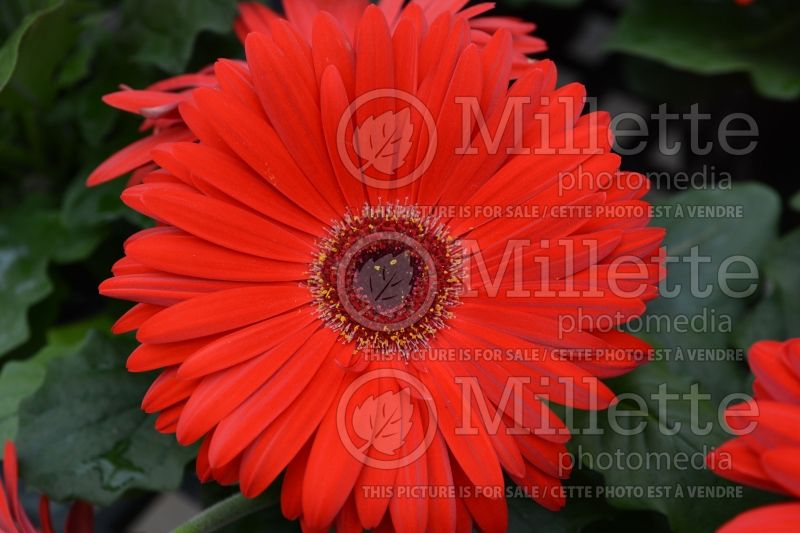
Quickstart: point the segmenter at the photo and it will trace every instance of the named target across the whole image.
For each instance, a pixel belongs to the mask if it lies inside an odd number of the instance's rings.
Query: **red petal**
[[[313,528],[324,528],[330,526],[347,499],[363,466],[362,462],[357,459],[345,448],[338,430],[337,417],[338,404],[334,402],[327,412],[320,425],[312,446],[303,486],[303,502],[304,522]]]
[[[771,398],[779,402],[800,403],[800,382],[783,359],[783,347],[781,343],[769,341],[764,341],[753,344],[748,354],[748,360],[751,368],[756,377],[769,392]]]
[[[525,476],[521,477],[512,476],[512,478],[519,487],[525,489],[532,498],[535,501],[547,509],[554,512],[558,511],[564,507],[566,500],[561,489],[561,482],[558,478],[546,475],[533,466],[529,465],[527,470]]]
[[[309,177],[303,173],[284,146],[281,138],[270,125],[250,112],[241,104],[215,91],[202,89],[195,92],[194,96],[204,115],[213,122],[214,126],[226,144],[254,170],[288,198],[319,220],[329,220],[341,215],[342,210],[332,208],[326,198],[317,191]],[[291,112],[292,120],[298,120],[297,114]]]
[[[339,187],[343,194],[350,209],[354,211],[363,208],[366,198],[363,184],[345,168],[340,152],[339,131],[340,120],[350,104],[345,87],[339,72],[335,67],[329,66],[324,72],[321,83],[322,92],[326,95],[321,104],[321,111],[326,144],[338,182]]]
[[[440,431],[453,455],[473,483],[478,486],[495,486],[503,484],[503,475],[495,452],[484,428],[474,420],[470,427],[476,427],[479,432],[475,435],[459,435],[457,428],[464,427],[460,419],[461,392],[456,384],[449,368],[442,364],[431,364],[427,375],[421,373],[420,378],[430,390],[436,405]]]
[[[800,503],[785,503],[761,507],[744,513],[719,528],[718,533],[751,533],[759,531],[773,533],[795,533],[800,522]]]
[[[796,497],[800,497],[800,448],[796,447],[783,447],[768,450],[762,455],[761,460],[764,470],[771,478],[782,486],[791,494]]]
[[[450,533],[455,533],[457,525],[457,511],[452,472],[450,464],[451,459],[444,441],[441,435],[437,433],[426,453],[427,458],[428,482],[435,492],[442,491],[440,495],[429,500],[428,529]]]
[[[299,518],[302,513],[302,485],[309,456],[311,447],[311,441],[308,441],[294,458],[290,462],[283,477],[281,488],[281,509],[285,517],[291,520],[295,520]]]
[[[396,493],[390,503],[390,510],[392,522],[398,532],[423,533],[428,523],[429,496],[425,495],[419,495]],[[396,489],[408,491],[412,487],[428,487],[427,457],[423,455],[410,463],[398,468],[395,486]],[[424,440],[423,429],[424,422],[420,414],[420,409],[414,409],[409,433],[404,444],[398,452],[401,457],[409,457],[413,452],[415,447]]]
[[[310,214],[295,205],[238,159],[217,150],[197,144],[181,143],[169,147],[177,160],[185,166],[195,179],[200,179],[244,205],[265,216],[288,226],[297,228],[316,237],[322,236],[323,227],[319,220],[312,218]]]
[[[174,127],[149,136],[134,143],[121,150],[99,165],[90,175],[87,180],[87,186],[99,185],[129,172],[153,160],[150,152],[160,144],[194,140],[194,134],[184,127]]]
[[[262,354],[297,335],[309,324],[317,320],[309,308],[301,308],[235,331],[216,340],[209,341],[186,359],[179,369],[179,374],[185,378],[200,378],[224,370]]]
[[[314,58],[314,65],[317,78],[320,83],[324,73],[329,66],[334,66],[341,77],[347,94],[352,96],[354,87],[355,65],[354,53],[352,44],[339,23],[333,16],[326,12],[321,12],[314,20],[312,53]],[[323,105],[328,96],[325,88],[321,87],[320,93],[326,96],[322,100]]]
[[[314,177],[312,184],[337,214],[344,210],[344,203],[338,188],[327,153],[320,117],[318,88],[314,82],[313,93],[309,93],[300,75],[304,67],[313,68],[300,58],[291,59],[274,46],[269,38],[262,34],[250,34],[246,46],[248,61],[259,97],[282,144],[306,177]]]
[[[155,429],[162,434],[174,434],[177,429],[177,424],[182,412],[186,405],[186,401],[182,401],[165,409],[157,416],[155,424]]]
[[[176,369],[173,367],[162,372],[151,385],[144,397],[142,403],[142,409],[149,414],[161,411],[184,400],[190,396],[198,384],[198,380],[183,380],[178,377]]]
[[[307,289],[303,287],[290,285],[276,285],[251,287],[227,290],[200,296],[169,307],[146,321],[139,330],[137,337],[143,343],[157,343],[176,342],[215,334],[246,326],[286,312],[308,303],[311,297]]]
[[[147,372],[171,366],[179,365],[189,356],[213,341],[214,338],[207,337],[174,343],[158,344],[141,344],[129,357],[127,361],[127,369],[131,372]]]
[[[178,104],[187,98],[185,94],[155,91],[125,90],[103,96],[103,101],[108,105],[124,111],[148,117],[160,116],[171,110],[177,109]]]
[[[136,330],[145,322],[164,309],[164,307],[146,304],[137,304],[128,311],[112,326],[111,331],[116,334],[124,334]]]
[[[102,295],[109,297],[160,306],[169,306],[204,294],[247,286],[250,285],[243,282],[234,282],[214,280],[205,280],[167,274],[142,274],[136,275],[118,276],[107,280],[100,284],[99,290]]]
[[[297,281],[307,279],[308,266],[301,263],[276,261],[239,252],[213,244],[176,229],[170,229],[126,243],[125,250],[129,257],[156,270],[199,278],[223,280],[256,282]]]
[[[280,17],[266,6],[257,2],[241,2],[238,6],[240,17],[237,21],[242,23],[238,28],[237,35],[243,45],[247,34],[253,31],[258,31],[264,33],[270,33],[270,23]]]
[[[94,530],[94,524],[93,509],[91,505],[85,502],[80,501],[76,501],[70,509],[65,527],[65,533],[92,533]]]
[[[318,324],[312,324],[289,339],[266,351],[261,355],[249,361],[215,374],[203,378],[188,401],[179,421],[177,435],[180,444],[188,445],[196,441],[219,423],[282,368],[291,357],[303,358],[305,353],[297,353],[306,342],[307,338],[318,328]]]
[[[40,522],[43,533],[54,533],[55,531],[53,527],[50,512],[50,507],[48,498],[45,495],[40,496],[39,509]],[[0,519],[0,526],[3,526],[3,523]],[[10,530],[11,530],[10,526],[5,526]]]
[[[508,518],[507,506],[503,490],[505,486],[505,481],[488,485],[475,485],[457,464],[453,464],[453,474],[456,487],[462,491],[469,488],[469,492],[463,492],[469,495],[460,499],[466,506],[479,529],[488,533],[502,533],[506,531]]]
[[[740,437],[727,442],[706,456],[707,466],[717,475],[736,483],[748,485],[765,490],[783,493],[783,488],[772,480],[765,472],[761,463],[759,454],[755,453],[747,443],[747,439]]]
[[[336,350],[336,335],[329,329],[323,328],[318,330],[305,344],[298,355],[292,357],[262,386],[223,420],[216,429],[209,456],[212,465],[223,465],[243,451],[286,410],[290,407],[297,398],[305,396],[309,390],[319,387],[318,381],[326,378],[322,374],[330,371],[329,366],[326,362]]]
[[[346,384],[340,386],[345,375],[344,371],[334,363],[336,348],[332,356],[318,374],[313,387],[307,389],[260,435],[244,455],[241,481],[243,493],[252,496],[257,495],[265,490],[299,451],[316,429],[334,399],[340,396]],[[316,477],[309,486],[304,482],[304,491],[318,488]],[[341,346],[337,350],[343,350],[347,347]]]
[[[297,232],[291,232],[253,213],[233,206],[227,203],[192,192],[186,187],[169,184],[149,184],[127,189],[122,196],[124,202],[135,197],[144,205],[148,213],[185,231],[218,245],[256,256],[285,261],[308,262],[314,240],[303,241]]]

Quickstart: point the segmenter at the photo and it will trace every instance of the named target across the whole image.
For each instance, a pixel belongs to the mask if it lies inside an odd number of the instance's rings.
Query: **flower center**
[[[396,353],[405,356],[413,351],[427,347],[429,339],[444,326],[460,296],[462,256],[461,250],[434,217],[422,216],[417,208],[395,205],[365,207],[360,216],[346,214],[342,221],[332,227],[329,236],[318,243],[318,252],[312,264],[309,285],[322,320],[349,342],[355,342],[358,349],[384,354]]]

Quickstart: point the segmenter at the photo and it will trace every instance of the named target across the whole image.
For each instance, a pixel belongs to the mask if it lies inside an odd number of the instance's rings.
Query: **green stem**
[[[269,507],[277,503],[275,497],[270,495],[263,495],[254,499],[249,499],[238,493],[209,507],[173,531],[173,533],[209,533],[220,529],[248,515]]]

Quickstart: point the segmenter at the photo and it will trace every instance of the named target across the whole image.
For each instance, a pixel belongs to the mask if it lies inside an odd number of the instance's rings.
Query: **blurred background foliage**
[[[232,492],[218,487],[199,488],[192,473],[193,452],[154,432],[153,421],[137,407],[151,377],[127,375],[123,366],[133,340],[111,338],[106,331],[127,306],[98,297],[96,288],[120,254],[123,240],[143,223],[119,203],[122,180],[90,190],[83,186],[87,175],[100,161],[137,137],[138,119],[105,107],[100,98],[123,84],[140,89],[165,76],[201,68],[219,57],[242,57],[242,51],[230,28],[236,12],[236,0],[0,0],[0,441],[15,439],[19,445],[26,485],[62,501],[80,497],[100,506],[99,531],[122,531],[164,491],[179,491],[198,506],[207,506]],[[694,247],[714,260],[700,268],[699,277],[718,289],[717,268],[725,258],[742,253],[757,262],[761,276],[758,292],[746,300],[729,298],[717,291],[704,301],[687,294],[653,303],[649,313],[660,316],[726,314],[733,320],[730,333],[714,328],[686,333],[651,331],[642,334],[658,348],[747,348],[755,339],[800,336],[800,238],[795,157],[800,89],[800,4],[794,0],[758,0],[744,7],[731,0],[508,0],[499,2],[498,11],[538,22],[537,34],[547,40],[563,81],[582,81],[604,110],[652,115],[665,102],[671,112],[686,113],[694,103],[713,118],[699,125],[699,136],[714,141],[720,116],[733,112],[749,113],[759,125],[758,149],[746,156],[733,157],[717,147],[704,157],[686,151],[666,157],[654,146],[625,160],[625,168],[667,175],[702,172],[719,180],[729,176],[734,186],[685,191],[670,179],[655,188],[651,200],[664,206],[733,205],[744,208],[741,219],[658,218],[653,224],[668,227],[667,251],[682,258]],[[511,500],[511,530],[582,531],[711,531],[732,515],[770,497],[747,490],[743,499],[651,498],[620,497],[573,500],[562,513],[552,514],[525,500]],[[713,421],[724,395],[748,390],[750,377],[744,362],[657,361],[611,383],[618,393],[652,394],[665,382],[673,393],[686,393],[695,385],[712,397],[702,402],[701,415]],[[603,453],[698,453],[725,440],[718,427],[706,437],[685,430],[671,438],[657,431],[658,407],[649,404],[646,412],[624,404],[634,424],[642,418],[650,423],[647,433],[635,437],[579,435],[573,441],[574,450],[596,455]],[[677,472],[600,468],[578,468],[571,486],[725,485],[699,467]],[[297,525],[284,522],[274,506],[229,529],[233,531],[294,531]],[[681,264],[670,268],[670,283],[689,283],[689,267]],[[671,125],[669,136],[685,142],[691,133],[687,122]],[[669,413],[673,420],[689,420],[689,405],[679,404]],[[573,423],[578,428],[589,422],[582,414]],[[649,118],[650,132],[659,131]]]

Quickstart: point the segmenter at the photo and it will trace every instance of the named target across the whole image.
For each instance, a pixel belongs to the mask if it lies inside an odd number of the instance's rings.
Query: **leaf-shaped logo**
[[[366,300],[376,312],[389,317],[392,312],[402,305],[406,297],[411,291],[414,272],[409,253],[405,252],[398,255],[387,254],[376,260],[370,259],[361,267],[356,275],[356,286],[359,290],[359,296]]]
[[[405,163],[412,146],[413,125],[411,121],[411,111],[408,107],[398,112],[388,111],[377,117],[373,116],[368,117],[360,126],[356,128],[353,137],[353,142],[356,153],[363,162],[361,172],[373,168],[387,175],[392,174]]]
[[[355,408],[353,415],[353,426],[357,435],[368,443],[361,449],[366,450],[371,446],[382,453],[391,456],[402,447],[411,427],[411,419],[414,407],[410,399],[411,394],[409,388],[405,388],[398,391],[387,391],[376,397],[372,394],[363,402]]]

